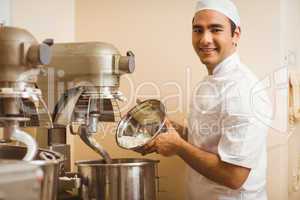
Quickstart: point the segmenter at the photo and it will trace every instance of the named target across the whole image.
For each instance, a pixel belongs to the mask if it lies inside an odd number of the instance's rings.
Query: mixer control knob
[[[135,57],[132,51],[128,51],[127,54],[127,56],[121,56],[119,62],[119,69],[121,72],[122,73],[133,73],[135,69]]]
[[[30,64],[37,65],[46,65],[50,63],[51,57],[51,49],[50,45],[49,45],[45,43],[41,43],[43,44],[35,45],[31,46],[29,49],[27,56],[27,60],[28,60]]]

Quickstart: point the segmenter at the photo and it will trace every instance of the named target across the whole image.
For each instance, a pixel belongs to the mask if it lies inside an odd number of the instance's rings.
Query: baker
[[[208,75],[198,85],[195,91],[190,104],[190,110],[187,129],[188,133],[186,141],[182,136],[184,128],[174,129],[170,121],[166,121],[168,132],[161,134],[144,148],[144,154],[155,151],[164,156],[177,155],[185,161],[188,166],[186,200],[266,200],[266,169],[267,165],[266,138],[268,129],[253,110],[258,110],[262,113],[269,113],[271,108],[267,106],[268,97],[265,92],[260,92],[260,96],[253,101],[253,88],[259,86],[259,82],[256,76],[241,62],[237,52],[237,48],[241,33],[240,19],[237,8],[231,0],[199,0],[196,5],[196,10],[192,24],[192,42],[194,49],[200,60],[207,67]]]

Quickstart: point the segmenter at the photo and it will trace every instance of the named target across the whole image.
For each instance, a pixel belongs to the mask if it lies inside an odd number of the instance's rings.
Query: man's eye
[[[203,32],[201,28],[193,28],[193,32],[198,33],[202,33]]]
[[[212,29],[211,32],[215,33],[220,32],[223,30],[221,29]]]

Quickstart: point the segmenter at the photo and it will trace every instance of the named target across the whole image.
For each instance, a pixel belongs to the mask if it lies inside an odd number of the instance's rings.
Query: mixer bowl
[[[37,154],[34,160],[28,163],[39,166],[42,170],[44,175],[41,188],[41,193],[40,200],[56,200],[58,191],[58,180],[59,174],[63,166],[63,162],[64,160],[62,155],[56,152],[49,150],[43,149],[39,149]],[[26,154],[27,148],[24,147],[0,144],[0,159],[17,160],[22,160],[25,154]]]
[[[81,161],[75,162],[78,168],[78,172],[81,179],[80,195],[83,200],[87,200],[91,199],[98,200],[157,200],[158,188],[158,178],[157,165],[159,161],[146,159],[123,158],[121,159],[113,159],[111,164],[107,164],[102,160]]]

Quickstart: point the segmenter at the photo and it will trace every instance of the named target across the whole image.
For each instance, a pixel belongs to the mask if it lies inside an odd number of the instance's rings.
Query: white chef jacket
[[[263,120],[265,116],[258,116],[256,111],[261,111],[258,113],[272,113],[271,104],[265,91],[263,90],[257,93],[257,88],[261,88],[262,86],[254,74],[245,66],[241,63],[238,55],[235,53],[222,62],[213,70],[213,74],[206,77],[200,83],[195,90],[190,106],[189,125],[189,132],[188,141],[192,144],[204,150],[218,155],[222,161],[251,169],[249,176],[241,188],[234,190],[211,181],[188,166],[187,179],[187,196],[186,200],[267,200],[266,189],[266,171],[267,163],[266,143],[268,127]]]

